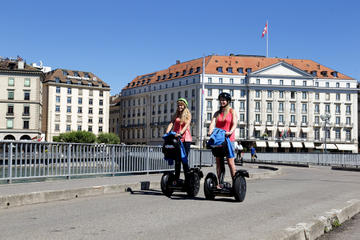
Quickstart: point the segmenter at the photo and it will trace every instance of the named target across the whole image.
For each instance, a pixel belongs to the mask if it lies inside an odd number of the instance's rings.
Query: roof
[[[103,87],[109,88],[109,85],[107,84],[91,72],[87,72],[75,70],[71,70],[63,69],[58,68],[45,74],[45,82],[55,82],[57,78],[58,80],[59,78],[60,83],[67,83],[67,81],[71,81],[72,84],[79,84],[88,86],[90,84],[93,86],[98,87],[102,86]]]
[[[39,73],[41,73],[41,71],[31,66],[26,64],[25,62],[20,59],[13,59],[5,58],[7,59],[0,58],[0,72],[1,70],[10,71],[27,71],[27,72],[31,71]],[[24,67],[23,69],[19,69],[19,62],[23,62],[24,63]]]
[[[212,55],[205,57],[205,74],[213,74],[246,76],[248,68],[253,72],[280,62],[285,62],[301,70],[312,74],[314,78],[329,79],[347,79],[352,80],[352,78],[311,60],[299,59],[277,58],[267,58],[263,56],[237,55],[223,56]],[[197,75],[202,73],[202,69],[203,57],[185,62],[175,64],[164,70],[138,76],[131,81],[123,90],[141,86],[149,85],[154,83],[161,82],[189,76]],[[217,71],[220,66],[222,68],[222,72]]]

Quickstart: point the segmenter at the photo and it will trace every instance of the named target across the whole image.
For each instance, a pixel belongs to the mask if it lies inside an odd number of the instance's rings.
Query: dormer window
[[[88,86],[92,86],[92,83],[88,83]],[[134,82],[133,85],[135,84]]]
[[[166,79],[166,75],[163,75],[163,78],[161,79],[165,80]]]
[[[130,87],[130,83],[129,82],[127,86]]]
[[[331,75],[334,77],[338,77],[338,73],[335,71],[330,73],[332,74]]]
[[[169,79],[171,79],[173,77],[173,73],[170,73],[169,75]]]
[[[253,72],[252,71],[252,69],[250,68],[246,68],[246,72],[249,73]]]
[[[150,83],[151,80],[149,79],[147,80],[147,83]],[[160,76],[159,76],[160,77]],[[159,78],[160,79],[160,78]]]
[[[193,69],[192,67],[189,71],[189,74],[192,74],[193,73]]]
[[[71,80],[67,80],[66,82],[67,84],[71,84]]]
[[[233,68],[232,67],[228,67],[227,70],[228,73],[233,73]]]
[[[239,68],[237,69],[238,73],[243,73],[243,68]]]
[[[78,81],[77,84],[80,85],[83,83],[80,81]]]
[[[90,78],[90,77],[89,73],[84,73],[84,77],[86,78]]]
[[[217,69],[216,70],[221,73],[223,72],[223,71],[222,67],[217,67]]]
[[[198,67],[197,67],[196,71],[197,73],[201,71],[199,70],[202,68]]]
[[[312,76],[317,76],[317,71],[314,70],[310,72]]]
[[[60,83],[60,79],[57,77],[56,76],[55,81],[56,83]]]
[[[327,71],[322,71],[321,74],[322,76],[327,77]]]
[[[142,86],[145,82],[145,80],[142,80]]]
[[[140,81],[137,81],[137,85],[141,84],[140,83]]]
[[[79,73],[78,72],[74,72],[74,76],[77,77],[79,77]]]
[[[157,79],[157,81],[159,81],[161,77],[162,76],[158,76]]]
[[[135,84],[135,82],[133,82],[132,85],[133,87]]]
[[[68,72],[64,70],[62,70],[63,76],[67,76],[68,74]]]
[[[183,75],[185,75],[186,74],[186,70],[183,70],[182,76]]]
[[[178,77],[179,76],[179,72],[176,72],[175,75],[175,77]]]

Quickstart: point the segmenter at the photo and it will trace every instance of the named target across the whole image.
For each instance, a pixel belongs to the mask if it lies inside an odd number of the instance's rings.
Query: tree
[[[112,133],[100,133],[97,138],[97,142],[99,143],[110,144],[118,144],[120,143],[120,139],[119,138],[116,134]]]
[[[58,142],[78,143],[95,143],[96,139],[96,137],[93,133],[85,131],[71,131],[73,132],[66,133],[62,133],[58,136],[53,137],[53,141]]]

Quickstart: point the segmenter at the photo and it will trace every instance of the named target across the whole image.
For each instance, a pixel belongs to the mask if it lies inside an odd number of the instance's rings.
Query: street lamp
[[[320,116],[321,120],[324,121],[324,126],[325,124],[324,131],[324,152],[327,153],[326,142],[327,129],[327,125],[329,122],[329,120],[331,116],[329,113],[327,113],[325,114]]]

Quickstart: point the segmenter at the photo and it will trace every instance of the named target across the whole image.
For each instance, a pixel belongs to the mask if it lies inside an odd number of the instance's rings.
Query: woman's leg
[[[236,170],[234,159],[235,158],[227,158],[228,165],[230,170],[231,176],[233,178],[235,176]]]
[[[216,165],[217,175],[219,183],[219,184],[222,183],[224,176],[225,173],[224,160],[223,158],[216,157]]]
[[[190,145],[192,144],[189,142],[185,142],[183,143],[184,145],[185,151],[189,162]],[[183,162],[182,164],[183,164],[184,175],[186,176],[186,175],[189,171],[189,165]]]

